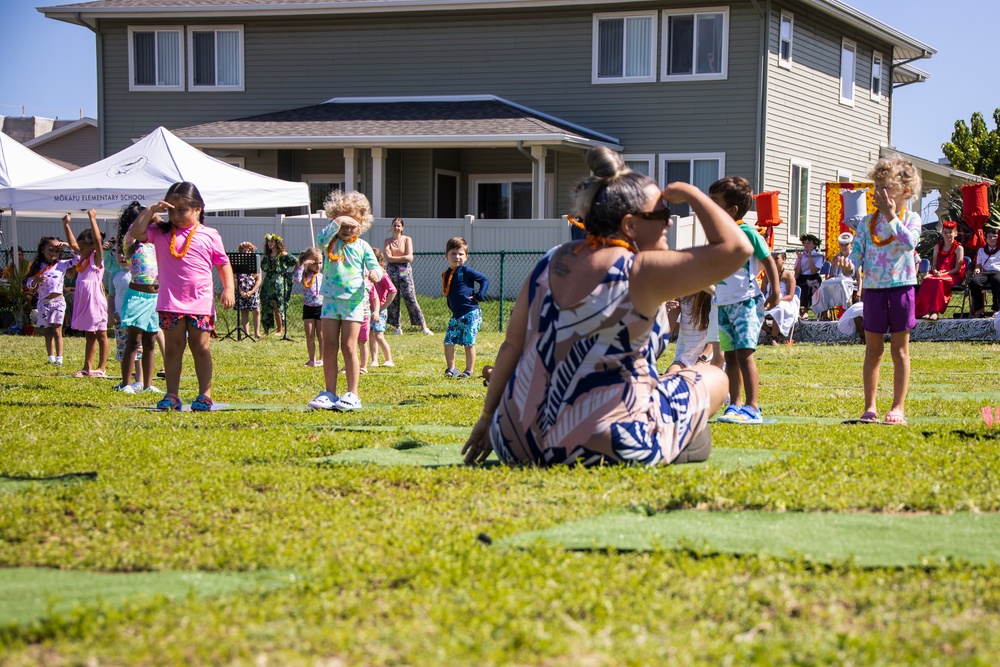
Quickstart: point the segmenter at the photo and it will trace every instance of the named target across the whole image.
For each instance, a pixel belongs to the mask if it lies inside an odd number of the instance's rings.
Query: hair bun
[[[606,147],[598,146],[589,150],[587,154],[587,162],[588,166],[595,176],[606,179],[613,179],[629,171],[625,165],[624,160],[620,154]]]

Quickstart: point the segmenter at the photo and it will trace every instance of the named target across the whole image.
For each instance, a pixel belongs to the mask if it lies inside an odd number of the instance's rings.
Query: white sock
[[[63,357],[61,356],[57,356],[54,359],[56,364],[57,363],[62,363],[63,361]]]
[[[48,358],[48,362],[51,363],[55,363],[56,359],[57,358],[53,355],[49,355]]]

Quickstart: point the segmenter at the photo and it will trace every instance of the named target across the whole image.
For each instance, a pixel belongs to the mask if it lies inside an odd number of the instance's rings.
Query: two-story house
[[[347,184],[368,193],[378,216],[431,217],[552,218],[569,211],[573,187],[586,172],[584,153],[599,143],[621,149],[630,165],[664,182],[682,180],[704,187],[722,175],[744,175],[758,191],[779,190],[784,225],[777,230],[777,242],[795,245],[801,231],[822,232],[822,182],[861,178],[890,143],[893,88],[922,81],[928,76],[910,63],[933,56],[935,49],[836,0],[735,0],[723,3],[694,0],[192,0],[181,5],[167,0],[99,0],[40,9],[47,17],[82,25],[97,33],[99,131],[104,154],[111,154],[160,124],[213,155],[267,175],[311,183],[315,210],[330,187]]]

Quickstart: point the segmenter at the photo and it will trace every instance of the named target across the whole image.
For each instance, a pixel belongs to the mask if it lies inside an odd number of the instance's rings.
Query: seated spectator
[[[821,241],[815,234],[807,233],[799,237],[804,249],[797,254],[794,270],[796,284],[800,289],[800,304],[807,304],[799,308],[803,319],[808,319],[808,305],[812,303],[813,295],[823,281],[820,272],[825,260],[822,252],[817,249]]]
[[[924,278],[916,294],[915,307],[915,317],[937,320],[940,313],[944,312],[949,302],[951,290],[957,282],[961,282],[965,278],[964,248],[956,240],[957,222],[949,220],[942,220],[942,240],[934,247],[930,264],[932,268]]]
[[[833,320],[830,311],[838,307],[845,309],[851,305],[857,286],[856,282],[853,276],[854,266],[850,258],[853,242],[853,233],[845,232],[838,237],[839,251],[832,260],[829,273],[827,277],[815,292],[812,303],[812,309],[820,320]]]
[[[994,312],[1000,310],[1000,245],[998,245],[998,233],[1000,233],[1000,222],[990,221],[984,229],[984,234],[987,245],[979,250],[977,254],[975,268],[969,285],[972,308],[972,317],[985,317],[985,310],[984,289],[988,286],[992,292]]]
[[[793,326],[798,317],[799,311],[800,299],[795,292],[796,287],[794,275],[791,270],[784,268],[787,255],[786,251],[776,249],[772,253],[778,267],[780,297],[777,305],[766,312],[763,325],[763,329],[771,338],[772,345],[792,342],[790,337]],[[770,295],[772,288],[764,275],[762,288],[766,296]]]

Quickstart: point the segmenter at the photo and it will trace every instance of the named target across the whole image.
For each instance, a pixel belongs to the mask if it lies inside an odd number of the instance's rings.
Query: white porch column
[[[386,149],[379,147],[374,147],[371,149],[372,159],[372,186],[371,201],[374,218],[384,218],[385,176]]]
[[[545,218],[546,214],[546,191],[545,193],[546,175],[545,170],[547,150],[544,146],[531,146],[531,153],[533,160],[532,166],[533,186],[532,218],[537,220]]]
[[[345,187],[346,191],[354,191],[357,187],[356,148],[343,148],[344,158],[344,165]]]

